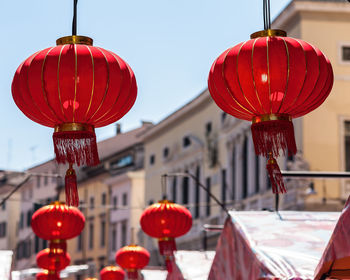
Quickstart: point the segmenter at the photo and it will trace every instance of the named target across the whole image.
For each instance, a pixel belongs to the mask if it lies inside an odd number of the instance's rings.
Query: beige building
[[[84,279],[88,277],[99,277],[99,271],[108,264],[115,264],[114,254],[119,248],[130,242],[131,228],[138,228],[138,219],[144,206],[144,175],[143,168],[144,156],[142,136],[153,124],[144,121],[141,127],[124,133],[117,126],[117,135],[98,143],[99,155],[101,163],[93,167],[84,167],[79,171],[78,190],[80,201],[80,208],[86,219],[85,228],[79,237],[68,241],[68,251],[71,257],[71,265],[87,264],[89,267],[87,271],[82,271],[70,276],[66,279]],[[64,200],[65,195],[62,190],[59,199]]]
[[[145,200],[149,204],[162,198],[161,174],[168,174],[167,187],[167,198],[183,205],[187,205],[193,215],[193,227],[187,235],[178,239],[178,248],[191,249],[198,249],[202,248],[204,234],[203,229],[203,224],[218,225],[223,224],[227,214],[209,196],[199,185],[198,181],[206,186],[227,208],[234,208],[238,210],[263,209],[274,209],[275,205],[274,199],[266,172],[266,159],[257,157],[254,152],[250,129],[250,123],[236,119],[222,112],[216,105],[206,89],[200,95],[156,125],[147,132],[144,139],[145,153],[146,189]],[[300,198],[296,190],[303,189],[295,187],[300,183],[292,181],[288,183],[289,192],[281,198],[280,208],[287,209],[297,208]],[[215,249],[217,233],[208,233],[206,237],[208,249]],[[157,247],[150,239],[146,239],[145,246],[150,250],[156,253]],[[170,174],[190,172],[197,180],[181,176],[174,176]],[[287,159],[281,157],[280,162],[282,168],[287,168]],[[295,165],[292,161],[288,165]]]
[[[312,171],[350,171],[350,41],[350,4],[342,0],[324,1],[318,0],[293,0],[274,21],[273,27],[286,30],[289,36],[302,39],[316,46],[327,55],[332,64],[334,72],[334,85],[331,94],[319,108],[296,121],[297,146],[302,153],[303,158],[308,162]],[[314,180],[316,195],[308,196],[306,200],[306,209],[323,210],[332,210],[341,209],[350,192],[350,180],[322,180]]]

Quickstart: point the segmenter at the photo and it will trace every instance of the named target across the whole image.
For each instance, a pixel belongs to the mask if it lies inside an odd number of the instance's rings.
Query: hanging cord
[[[162,200],[167,199],[167,176],[168,176],[167,174],[163,174],[161,177],[161,181],[162,195],[162,199],[164,199]]]
[[[73,0],[74,2],[73,13],[72,30],[72,34],[73,36],[77,35],[77,6],[78,0]]]
[[[182,173],[172,173],[164,174],[161,176],[178,177],[176,176],[188,177],[192,178],[195,182],[197,182],[200,187],[207,192],[210,197],[225,211],[228,216],[229,214],[229,212],[225,205],[214,195],[210,192],[208,188],[202,184],[196,176],[190,173],[186,172]]]
[[[271,23],[270,6],[270,0],[263,0],[263,13],[264,25],[264,29],[266,30],[271,29]]]

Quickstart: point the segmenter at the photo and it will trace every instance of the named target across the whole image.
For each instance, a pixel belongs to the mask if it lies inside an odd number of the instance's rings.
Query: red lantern
[[[60,279],[59,275],[57,271],[51,271],[45,270],[36,274],[36,280],[60,280]]]
[[[101,280],[123,280],[125,276],[125,273],[123,269],[117,266],[107,266],[100,271],[100,276]]]
[[[62,249],[65,253],[66,249],[66,244],[65,240],[73,238],[79,235],[82,231],[84,227],[85,223],[85,218],[79,209],[64,204],[56,201],[37,210],[32,216],[31,225],[33,232],[39,237],[46,240],[50,240],[50,247],[52,251]]]
[[[173,253],[176,249],[176,244],[174,239],[187,233],[191,229],[192,223],[192,215],[188,209],[180,205],[167,200],[162,200],[146,208],[141,216],[140,221],[141,227],[144,232],[150,236],[158,239],[160,254],[166,256],[173,256]]]
[[[75,174],[72,165],[95,165],[99,163],[94,129],[116,122],[130,110],[136,99],[137,87],[134,74],[128,64],[115,54],[99,47],[92,46],[93,39],[87,37],[74,35],[61,38],[56,41],[57,46],[48,48],[33,54],[20,65],[15,74],[12,84],[12,92],[14,101],[21,111],[30,119],[42,125],[54,128],[53,140],[57,163],[70,163],[70,168],[67,175],[72,176],[70,181],[75,180]],[[67,204],[77,206],[79,202],[74,182],[68,187],[72,188],[71,197],[67,196]]]
[[[148,264],[150,257],[150,255],[148,251],[144,248],[140,246],[132,244],[124,247],[120,249],[116,252],[116,263],[122,267],[122,268],[127,270],[128,274],[128,279],[138,279],[138,270],[142,269],[144,267]]]
[[[303,116],[320,106],[330,93],[333,83],[333,72],[330,62],[319,49],[304,41],[287,37],[285,31],[269,29],[251,34],[251,39],[225,51],[216,59],[211,68],[208,80],[209,90],[213,99],[220,108],[232,116],[253,122],[251,129],[256,154],[264,156],[268,158],[267,168],[274,192],[285,192],[283,180],[275,158],[279,156],[280,152],[292,154],[296,154],[296,147],[292,119]]]
[[[70,263],[71,259],[68,253],[52,254],[51,253],[49,248],[48,248],[39,252],[36,257],[36,260],[38,267],[51,271],[58,271],[62,270],[67,267]]]

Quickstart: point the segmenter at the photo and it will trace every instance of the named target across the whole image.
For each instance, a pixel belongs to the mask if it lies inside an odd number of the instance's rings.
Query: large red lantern
[[[60,280],[59,273],[56,271],[51,271],[45,270],[36,274],[36,280]]]
[[[116,263],[122,267],[122,268],[127,270],[128,275],[128,279],[138,279],[138,271],[143,268],[148,264],[150,257],[150,255],[148,251],[144,248],[140,246],[132,244],[124,247],[120,249],[116,252]]]
[[[256,154],[264,156],[268,158],[267,168],[274,193],[286,191],[283,182],[282,176],[275,159],[282,153],[296,154],[296,147],[292,119],[303,116],[320,106],[330,93],[333,83],[333,72],[330,62],[320,50],[303,40],[286,37],[285,31],[268,29],[251,35],[251,40],[239,44],[227,50],[218,57],[213,64],[210,71],[208,81],[209,90],[213,99],[221,109],[235,117],[252,122],[251,130]]]
[[[67,267],[70,263],[71,259],[68,253],[52,254],[51,253],[49,248],[48,248],[39,252],[36,257],[36,260],[38,267],[45,269],[49,271],[58,271],[62,270]]]
[[[192,223],[192,215],[188,209],[180,205],[167,200],[162,200],[157,203],[155,203],[143,211],[140,220],[140,224],[143,231],[150,236],[158,239],[160,254],[166,256],[172,256],[176,248],[175,238],[179,237],[187,233],[191,229]]]
[[[104,267],[100,272],[100,276],[101,280],[123,280],[125,276],[125,273],[123,269],[117,266],[106,266],[108,267]]]
[[[30,119],[42,125],[54,128],[53,140],[57,163],[69,163],[70,167],[67,173],[70,184],[68,188],[74,188],[67,195],[67,204],[77,206],[79,202],[76,190],[75,173],[71,165],[95,165],[99,163],[94,128],[101,127],[117,121],[127,113],[135,102],[137,91],[135,76],[129,65],[113,52],[92,45],[93,40],[87,37],[74,35],[61,38],[57,40],[57,46],[45,49],[34,54],[24,61],[17,69],[12,84],[12,92],[14,101],[21,111]]]
[[[66,252],[66,242],[65,240],[73,238],[79,235],[82,231],[84,227],[85,223],[85,218],[81,211],[77,207],[68,206],[62,203],[56,201],[37,210],[32,216],[31,225],[33,232],[39,237],[43,239],[51,241],[50,243],[50,247],[52,250],[57,249],[61,249]]]

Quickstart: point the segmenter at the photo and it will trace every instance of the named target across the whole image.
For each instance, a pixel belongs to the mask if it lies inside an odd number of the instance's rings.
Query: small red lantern
[[[148,264],[150,257],[150,255],[148,251],[144,248],[140,246],[132,244],[124,247],[120,249],[116,252],[116,263],[122,267],[122,268],[127,270],[128,275],[128,279],[138,279],[138,271],[143,268]]]
[[[39,252],[36,257],[36,260],[38,267],[45,269],[49,271],[58,271],[62,270],[67,267],[70,263],[71,259],[68,253],[52,254],[51,253],[49,248],[48,248]]]
[[[174,239],[187,233],[191,229],[192,223],[192,216],[189,210],[181,205],[172,202],[167,200],[162,200],[157,203],[155,203],[143,211],[140,220],[140,224],[143,231],[150,236],[158,239],[160,254],[166,256],[173,256],[173,253],[176,249],[176,244]]]
[[[36,280],[60,280],[59,273],[56,271],[51,271],[45,270],[36,274]]]
[[[79,202],[77,195],[75,173],[71,165],[95,165],[99,163],[94,129],[116,122],[130,110],[136,100],[137,88],[135,77],[133,72],[126,62],[112,52],[101,48],[92,46],[93,40],[87,37],[74,35],[61,38],[56,41],[57,46],[48,48],[33,54],[20,65],[15,74],[12,84],[12,92],[14,101],[19,108],[28,118],[42,125],[54,128],[53,140],[57,163],[70,163],[67,175],[70,183],[67,187],[68,191],[66,204],[77,206]]]
[[[50,240],[50,248],[53,250],[58,249],[62,249],[65,253],[66,249],[66,242],[65,240],[73,238],[79,235],[82,231],[84,227],[85,223],[85,217],[78,208],[72,207],[56,201],[37,210],[32,216],[31,225],[33,232],[39,237],[46,240]]]
[[[227,113],[240,119],[252,121],[252,134],[256,154],[264,156],[268,158],[267,168],[274,193],[286,192],[281,174],[275,158],[279,156],[281,150],[285,153],[296,154],[296,147],[292,119],[303,116],[320,106],[330,93],[333,83],[333,72],[330,62],[319,49],[304,41],[287,37],[285,31],[269,29],[251,34],[251,39],[225,51],[214,62],[209,73],[208,86],[212,97],[218,106]]]
[[[100,271],[100,276],[101,280],[123,280],[125,276],[125,273],[123,269],[117,266],[107,266]]]

